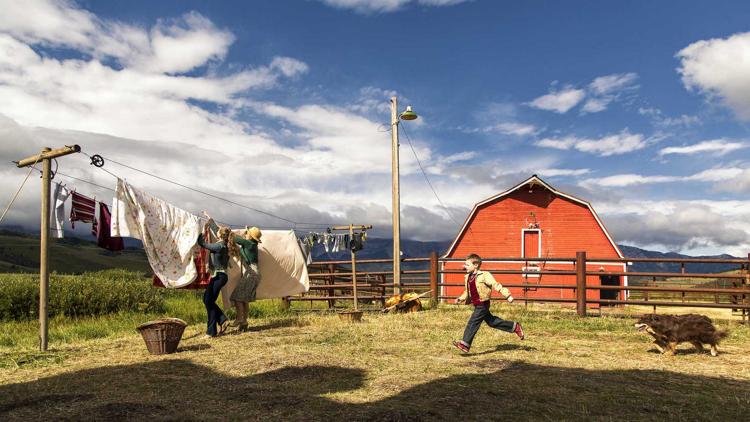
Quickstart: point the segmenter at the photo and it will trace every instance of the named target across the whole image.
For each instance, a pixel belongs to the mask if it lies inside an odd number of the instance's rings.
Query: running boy
[[[466,273],[464,282],[465,288],[464,292],[456,299],[455,304],[472,304],[475,308],[467,323],[462,340],[453,341],[453,345],[463,352],[468,353],[475,336],[483,321],[487,323],[490,327],[511,333],[515,333],[522,341],[525,336],[520,323],[504,320],[490,313],[490,300],[493,288],[502,294],[509,302],[513,302],[513,298],[509,290],[496,281],[491,274],[480,270],[482,260],[477,254],[469,254],[463,266]]]

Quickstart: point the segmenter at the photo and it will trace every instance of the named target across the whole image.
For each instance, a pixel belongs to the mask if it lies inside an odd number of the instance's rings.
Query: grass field
[[[180,316],[194,324],[187,329],[177,354],[151,357],[133,327],[153,316],[127,314],[53,322],[51,353],[41,354],[35,351],[35,323],[5,323],[0,329],[16,333],[0,347],[0,420],[79,419],[234,420],[379,420],[402,421],[464,419],[519,420],[715,420],[746,419],[750,406],[750,329],[733,322],[718,319],[717,325],[732,330],[715,359],[682,344],[676,357],[657,354],[646,336],[633,331],[633,315],[578,318],[569,310],[551,306],[494,306],[495,313],[522,322],[529,338],[522,342],[512,335],[482,327],[470,355],[462,355],[451,348],[449,341],[460,336],[470,309],[450,306],[408,315],[366,314],[362,324],[345,323],[330,313],[283,311],[277,301],[256,302],[251,332],[203,340],[203,315],[198,298],[170,299],[170,315]]]

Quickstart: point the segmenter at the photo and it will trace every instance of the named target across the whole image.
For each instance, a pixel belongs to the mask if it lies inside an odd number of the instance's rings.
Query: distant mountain
[[[71,236],[61,239],[52,239],[50,255],[50,270],[62,273],[77,273],[112,268],[123,268],[147,273],[151,271],[140,242],[133,239],[126,239],[126,250],[119,252],[111,252],[98,247],[93,241]],[[34,235],[4,228],[0,232],[0,272],[38,272],[39,258],[39,245],[38,234]],[[430,241],[426,242],[404,239],[400,242],[404,258],[427,257],[434,251],[441,257],[447,250],[452,241]],[[392,239],[367,238],[364,249],[357,253],[358,259],[392,259]],[[672,252],[666,253],[646,250],[626,245],[619,245],[624,255],[630,258],[696,258]],[[638,272],[680,272],[680,265],[668,263],[634,263],[628,270]],[[738,265],[722,264],[687,264],[685,272],[702,273],[714,273],[737,269]],[[322,246],[316,244],[313,250],[313,261],[350,260],[350,254],[347,250],[336,252],[326,252]],[[386,263],[379,265],[369,265],[367,269],[372,270],[389,268],[391,264]],[[416,268],[424,268],[424,264],[414,264],[406,263],[401,266],[405,269]],[[702,256],[699,258],[736,258],[730,255],[723,254],[712,256]]]
[[[76,237],[68,237],[61,239],[51,239],[49,259],[50,270],[60,273],[75,274],[112,268],[120,268],[147,273],[151,272],[145,253],[142,248],[129,247],[120,252],[112,252],[98,247],[94,242]],[[38,235],[32,235],[9,230],[3,228],[0,232],[0,272],[39,272],[39,240]]]
[[[681,259],[688,258],[705,258],[728,259],[738,259],[736,257],[726,254],[707,256],[692,256],[671,252],[665,253],[646,250],[635,247],[624,245],[618,245],[625,257],[632,258],[677,258]],[[680,272],[680,264],[676,263],[642,263],[638,262],[629,267],[629,271],[638,272]],[[695,263],[697,264],[685,264],[685,272],[696,273],[715,273],[738,269],[739,265],[727,264]]]

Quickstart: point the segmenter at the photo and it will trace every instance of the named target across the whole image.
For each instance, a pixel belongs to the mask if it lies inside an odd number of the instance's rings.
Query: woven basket
[[[150,353],[156,355],[175,353],[183,333],[187,324],[185,321],[175,318],[166,318],[147,322],[137,327],[143,338]]]

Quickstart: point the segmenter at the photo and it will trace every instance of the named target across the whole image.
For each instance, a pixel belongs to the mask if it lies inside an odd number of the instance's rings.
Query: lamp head
[[[407,106],[406,110],[400,114],[399,118],[402,120],[410,120],[408,121],[414,120],[418,118],[418,115],[414,112],[413,111],[411,106]]]

